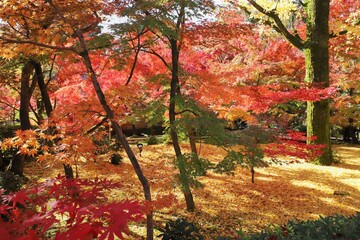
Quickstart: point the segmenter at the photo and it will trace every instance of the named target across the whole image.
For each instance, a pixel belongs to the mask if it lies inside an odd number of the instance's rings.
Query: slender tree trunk
[[[305,82],[310,85],[319,85],[319,87],[329,87],[329,49],[328,45],[329,39],[329,28],[328,24],[329,14],[329,0],[307,0],[305,2],[307,17],[307,47],[303,50],[305,55],[306,73]],[[307,102],[307,140],[308,144],[315,143],[324,145],[323,154],[316,159],[321,165],[330,165],[333,161],[330,138],[330,111],[329,100],[328,99],[316,102]],[[312,136],[316,136],[316,140],[311,140]]]
[[[196,132],[194,128],[190,126],[189,127],[188,134],[190,146],[192,154],[198,155],[197,154],[196,139]]]
[[[40,63],[36,61],[32,61],[33,66],[34,66],[37,82],[41,93],[42,101],[44,103],[47,116],[50,117],[50,115],[53,109],[47,89],[44,79],[44,77],[41,65]]]
[[[115,131],[117,139],[121,143],[125,150],[129,158],[136,173],[138,178],[142,185],[145,198],[147,201],[151,202],[151,193],[149,184],[141,169],[141,168],[132,150],[129,145],[123,132],[119,124],[114,118],[114,113],[108,104],[98,81],[97,76],[93,68],[89,55],[84,37],[81,30],[77,29],[72,29],[74,30],[82,50],[79,54],[82,58],[85,66],[87,70],[90,75],[93,87],[100,102],[107,115],[107,117],[111,122]],[[153,240],[153,213],[151,212],[147,214],[147,240]],[[64,22],[68,23],[67,19],[57,5],[54,4],[52,0],[45,0],[55,11]]]
[[[114,118],[114,114],[112,110],[106,101],[105,96],[101,88],[99,83],[95,72],[93,69],[89,55],[86,49],[85,41],[82,35],[78,33],[78,37],[82,46],[84,50],[81,54],[85,65],[87,69],[90,74],[91,80],[98,98],[107,115],[107,118],[110,119],[111,123],[116,135],[117,140],[121,143],[130,160],[139,180],[142,184],[144,195],[146,200],[150,202],[151,200],[151,194],[150,187],[148,181],[143,173],[134,153],[133,152],[119,124]],[[147,214],[147,240],[153,240],[153,213],[151,212]]]
[[[31,97],[35,87],[35,78],[30,85],[30,79],[32,75],[34,68],[31,61],[27,61],[22,69],[21,79],[20,100],[20,118],[21,130],[27,130],[31,129],[31,125],[29,115],[29,109]],[[25,156],[20,154],[17,154],[13,156],[10,170],[18,175],[23,176]]]
[[[30,79],[33,72],[34,68],[33,64],[29,61],[28,62],[27,61],[22,69],[21,80],[20,99],[20,118],[21,130],[26,130],[31,129],[31,125],[29,115],[29,109],[31,97],[34,89],[34,81],[30,86]]]
[[[63,164],[64,171],[65,173],[66,179],[74,179],[74,176],[72,166],[69,164]]]
[[[180,175],[180,180],[181,188],[185,198],[187,209],[189,211],[194,211],[195,207],[195,203],[194,202],[192,193],[189,185],[188,178],[184,164],[185,159],[182,156],[175,124],[176,112],[175,110],[177,93],[180,93],[178,72],[179,72],[178,66],[179,62],[179,52],[176,39],[170,39],[172,54],[172,73],[170,95],[169,111],[170,131],[171,137],[174,150],[177,158]]]
[[[201,165],[201,163],[200,163],[197,149],[196,144],[196,131],[193,127],[189,126],[188,129],[188,134],[190,146],[191,151],[192,155],[192,159],[191,159],[193,162],[197,167],[197,169],[199,172],[198,174],[202,176],[206,174],[206,172]]]

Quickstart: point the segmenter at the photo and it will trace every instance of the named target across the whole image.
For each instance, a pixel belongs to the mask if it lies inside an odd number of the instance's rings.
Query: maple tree
[[[57,2],[49,0],[42,2],[32,2],[32,4],[24,3],[15,7],[11,2],[7,2],[1,5],[1,18],[5,20],[7,24],[2,25],[8,31],[1,35],[2,44],[11,44],[19,52],[23,51],[31,53],[27,47],[32,45],[46,49],[71,52],[80,56],[84,64],[99,101],[112,125],[118,140],[122,145],[126,151],[137,175],[143,186],[144,194],[147,200],[151,201],[150,187],[146,178],[143,174],[139,164],[124,135],[121,128],[115,118],[114,113],[108,104],[100,85],[89,55],[89,46],[84,35],[97,30],[96,26],[100,23],[100,18],[97,11],[101,11],[104,15],[110,10],[111,6],[104,2],[100,4],[91,1],[77,2],[79,1],[65,2]],[[152,213],[150,212],[147,217],[148,228],[148,239],[153,239],[152,222]],[[31,26],[31,31],[24,36],[21,36],[22,26]],[[37,13],[37,19],[26,18],[29,14]],[[104,45],[94,46],[98,48]],[[42,39],[37,37],[42,35]],[[81,9],[86,10],[80,12]],[[68,44],[73,46],[67,46]]]
[[[159,38],[158,42],[162,42],[162,44],[166,44],[170,50],[169,59],[169,63],[160,55],[156,55],[161,58],[166,68],[169,68],[171,72],[170,82],[168,116],[170,127],[170,134],[176,157],[176,165],[179,170],[179,179],[186,203],[188,211],[194,211],[195,205],[189,183],[190,173],[186,166],[187,159],[183,154],[180,147],[176,119],[178,112],[187,111],[179,108],[179,102],[184,101],[181,91],[180,82],[181,77],[179,59],[182,46],[182,41],[185,28],[185,23],[187,20],[186,15],[190,15],[190,19],[192,10],[198,18],[204,12],[209,11],[212,1],[202,1],[201,3],[197,1],[162,2],[152,1],[148,2],[140,1],[135,6],[134,14],[133,18],[137,19],[138,23],[144,29],[148,28],[150,32],[154,32],[155,38]],[[141,44],[136,51],[135,60],[137,59],[138,53],[141,49]],[[193,154],[197,154],[192,140]],[[128,11],[126,17],[131,17]],[[141,15],[137,14],[140,8]],[[191,160],[198,161],[196,157]]]
[[[45,83],[44,76],[40,62],[33,59],[31,60],[24,60],[24,64],[21,58],[13,61],[13,68],[19,65],[22,65],[21,70],[21,75],[19,81],[14,77],[6,76],[6,80],[4,79],[4,87],[11,88],[18,92],[20,98],[19,115],[20,128],[23,130],[27,130],[31,128],[30,117],[29,113],[31,108],[34,112],[36,116],[39,120],[43,117],[39,107],[39,113],[36,113],[34,108],[36,108],[32,99],[35,88],[38,84],[41,94],[41,98],[38,100],[37,104],[43,103],[46,109],[47,116],[50,116],[52,109],[52,107],[47,89],[47,87]],[[23,174],[23,170],[24,158],[18,155],[13,158],[11,165],[11,171],[21,175]],[[5,102],[3,103],[7,103],[7,107],[12,106],[4,98]],[[5,65],[9,65],[8,61],[4,60]],[[31,75],[34,75],[32,81],[31,79]],[[13,108],[16,109],[14,104]],[[17,85],[21,85],[18,88]]]
[[[313,100],[326,99],[333,93],[332,89],[307,89],[307,94],[303,94],[305,87],[292,91],[286,90],[282,93],[278,91],[282,88],[274,85],[269,86],[247,87],[230,86],[232,82],[227,85],[215,83],[229,72],[224,73],[219,77],[209,72],[210,61],[205,58],[212,59],[211,55],[200,50],[204,44],[202,40],[207,37],[206,44],[211,45],[211,41],[225,43],[224,39],[238,36],[239,32],[244,35],[251,33],[251,24],[236,26],[237,31],[232,32],[220,31],[225,27],[231,29],[232,25],[218,24],[211,24],[203,26],[194,24],[184,25],[181,31],[173,26],[182,26],[179,16],[175,14],[177,21],[173,20],[168,22],[165,29],[163,21],[152,16],[151,12],[156,12],[157,8],[152,5],[140,12],[144,15],[136,15],[137,19],[141,17],[153,24],[145,25],[152,29],[158,30],[154,27],[160,25],[159,33],[149,40],[157,44],[154,51],[154,47],[149,49],[144,40],[140,40],[140,34],[133,38],[138,40],[138,45],[135,49],[135,63],[140,50],[158,56],[166,67],[171,69],[171,75],[170,83],[169,113],[171,138],[177,158],[176,166],[180,169],[180,179],[189,211],[194,208],[194,203],[191,195],[189,182],[193,181],[191,174],[191,165],[201,165],[200,163],[196,164],[196,146],[193,140],[197,130],[215,138],[219,144],[226,145],[233,141],[231,136],[223,133],[223,123],[212,121],[209,112],[202,110],[197,105],[199,101],[202,107],[216,109],[220,105],[231,104],[235,108],[241,106],[244,111],[264,112],[272,105],[293,99],[302,100]],[[231,165],[231,168],[224,168],[220,164],[219,168],[225,171],[233,170],[237,165],[249,166],[254,173],[254,166],[264,166],[262,150],[255,141],[259,141],[253,136],[262,132],[253,132],[245,135],[240,142],[246,145],[247,150],[240,153],[234,154],[230,149],[229,156],[222,164]],[[193,160],[186,160],[186,154],[182,154],[179,144],[178,131],[185,130],[190,140]],[[215,29],[223,35],[213,37],[210,32]],[[195,83],[197,79],[207,79],[200,86]],[[163,48],[171,48],[171,55],[160,47],[166,44]],[[290,75],[297,70],[296,66],[292,65],[294,70],[288,73]],[[181,4],[176,14],[182,13]],[[144,72],[154,72],[154,70],[147,68]],[[262,93],[262,99],[257,97],[258,93]],[[317,156],[321,151],[317,151],[312,157]],[[150,36],[141,34],[142,39]],[[322,146],[314,146],[314,149],[322,148]],[[224,44],[221,49],[225,49],[228,45]],[[281,151],[268,151],[268,153],[273,152],[279,153]],[[182,54],[179,58],[180,46]],[[173,39],[174,34],[179,40]],[[170,10],[172,5],[166,5]],[[307,154],[298,152],[302,156]],[[303,147],[298,144],[298,149]],[[128,26],[128,22],[122,25]],[[158,78],[164,78],[161,74]],[[234,66],[238,62],[234,61]],[[191,99],[195,97],[195,102]],[[211,128],[205,125],[213,126]],[[215,65],[214,69],[219,66]]]
[[[299,83],[305,74],[304,59],[285,41],[274,38],[269,42],[263,38],[255,24],[234,17],[224,14],[219,22],[210,21],[199,24],[187,20],[202,14],[199,10],[212,11],[211,1],[152,1],[132,1],[117,3],[107,2],[49,1],[44,2],[30,1],[29,5],[12,6],[10,2],[1,5],[2,28],[1,43],[10,47],[12,51],[5,50],[2,55],[7,58],[23,54],[33,55],[40,51],[47,55],[57,54],[56,89],[53,94],[57,109],[51,110],[51,103],[47,105],[46,111],[50,117],[39,129],[17,132],[14,138],[2,142],[2,148],[16,146],[23,155],[38,155],[39,160],[58,159],[67,164],[77,160],[80,156],[90,159],[94,158],[95,148],[89,136],[97,127],[109,121],[119,141],[125,149],[143,187],[145,198],[151,202],[150,187],[121,129],[121,124],[138,117],[137,111],[149,107],[151,113],[144,111],[142,116],[156,123],[169,120],[169,129],[176,157],[175,165],[179,170],[178,179],[187,204],[187,209],[193,212],[195,205],[190,188],[198,185],[197,177],[205,174],[207,168],[213,168],[220,172],[234,172],[238,165],[251,169],[253,182],[255,168],[268,165],[263,161],[265,152],[269,157],[284,154],[315,159],[325,145],[306,145],[295,140],[303,141],[307,138],[297,132],[286,132],[272,143],[274,129],[270,129],[269,110],[279,115],[280,107],[291,101],[328,102],[328,98],[334,94],[334,89],[321,86],[312,87]],[[208,141],[225,147],[227,153],[222,161],[215,167],[199,156],[195,140],[198,135],[209,137]],[[98,25],[103,16],[115,13],[128,18],[127,22],[113,26],[113,35],[99,32]],[[250,125],[247,130],[234,134],[225,134],[225,120],[232,122],[241,119]],[[36,71],[36,63],[29,60],[24,66],[24,86],[29,87],[29,76],[34,72],[37,80],[43,76]],[[183,133],[190,141],[190,153],[186,153],[179,143]],[[148,212],[147,238],[152,240],[152,213]],[[49,135],[44,130],[44,126],[57,127],[57,132]],[[24,105],[21,109],[29,108],[30,102],[23,101]],[[46,100],[46,91],[41,91],[42,99]],[[30,12],[35,12],[39,15],[34,19]],[[84,226],[84,234],[89,230],[89,226]],[[309,135],[308,141],[318,141],[313,138]],[[239,143],[243,146],[237,149],[234,145]],[[168,117],[163,117],[167,107]],[[3,98],[8,104],[12,100]],[[357,65],[351,65],[355,71]],[[290,121],[285,117],[284,122]]]
[[[277,3],[264,5],[256,1],[249,0],[248,3],[254,7],[260,13],[267,17],[267,20],[262,20],[267,24],[271,25],[274,29],[282,35],[293,45],[304,52],[306,70],[305,79],[305,83],[309,85],[320,85],[324,88],[329,87],[329,50],[328,43],[330,34],[328,25],[330,1],[325,2],[315,1],[305,1],[303,14],[306,18],[306,40],[300,37],[296,30],[292,32],[286,27],[283,14],[282,9]],[[318,157],[318,161],[322,164],[329,165],[333,161],[332,157],[330,139],[330,120],[329,99],[313,102],[307,101],[307,127],[308,143],[312,143],[311,136],[317,136],[315,143],[327,145],[322,155]],[[284,7],[288,12],[289,9],[299,7],[294,3],[290,3]],[[245,9],[250,13],[252,10]]]
[[[359,119],[358,110],[357,112],[359,101],[358,93],[359,91],[359,84],[357,84],[357,79],[359,79],[359,64],[357,60],[357,56],[359,53],[360,32],[358,30],[359,23],[356,18],[359,14],[359,2],[345,2],[333,1],[330,12],[330,23],[333,34],[331,35],[330,44],[331,60],[330,76],[333,82],[338,86],[339,92],[338,96],[332,103],[333,110],[331,113],[331,121],[335,126],[342,127],[343,132],[349,123],[349,117],[354,120],[355,127],[359,127],[356,123]],[[341,8],[337,7],[341,5]],[[341,33],[341,35],[335,33]]]
[[[0,212],[1,216],[0,223],[0,232],[3,238],[8,239],[42,239],[52,235],[56,239],[93,239],[94,237],[100,239],[114,239],[114,236],[124,239],[123,233],[128,234],[128,222],[132,221],[136,222],[142,220],[144,214],[149,207],[136,201],[114,202],[108,202],[107,192],[112,191],[121,187],[121,185],[105,179],[84,180],[80,179],[69,179],[59,176],[57,178],[48,180],[46,182],[31,186],[17,192],[5,194],[1,190],[0,205]],[[55,231],[52,229],[56,227]]]

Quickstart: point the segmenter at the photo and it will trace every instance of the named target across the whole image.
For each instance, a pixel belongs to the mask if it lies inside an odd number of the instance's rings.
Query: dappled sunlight
[[[155,213],[155,221],[158,226],[164,223],[168,220],[183,217],[190,221],[194,222],[210,240],[220,235],[231,235],[236,236],[236,231],[240,229],[249,232],[258,231],[271,223],[278,224],[283,224],[292,219],[317,219],[320,215],[325,216],[335,214],[351,215],[360,210],[360,170],[355,166],[360,166],[360,155],[352,154],[351,151],[358,152],[360,148],[336,147],[337,154],[343,157],[342,162],[333,166],[320,166],[304,162],[300,163],[288,164],[289,160],[281,160],[281,164],[274,164],[267,168],[255,168],[255,184],[251,183],[251,174],[249,169],[238,168],[235,172],[234,176],[210,172],[205,176],[199,177],[199,181],[204,184],[203,188],[193,189],[196,211],[192,213],[187,212],[183,196],[177,185],[174,176],[179,172],[173,167],[174,155],[172,145],[146,145],[140,157],[135,146],[132,146],[138,158],[140,164],[151,186],[153,200],[157,200],[170,195],[177,199],[172,202],[166,202],[167,206],[158,208]],[[119,165],[112,165],[109,161],[109,156],[104,155],[99,157],[96,162],[90,161],[79,161],[78,170],[81,178],[106,177],[122,183],[124,189],[120,192],[113,192],[111,198],[121,200],[128,199],[143,199],[142,187],[135,174],[128,158],[122,152],[123,162]],[[31,175],[35,179],[46,178],[55,176],[63,172],[61,163],[53,164],[51,168],[45,168],[42,163],[32,163],[27,165],[26,174],[35,173],[39,176]],[[201,144],[201,156],[207,158],[214,163],[220,161],[225,154],[224,150],[211,145]],[[344,195],[335,195],[334,191],[349,193]],[[354,165],[354,168],[348,168],[346,164]],[[184,151],[190,151],[188,147]],[[344,158],[341,151],[345,153]]]
[[[323,185],[324,184],[317,184],[311,181],[302,181],[294,180],[296,181],[291,181],[291,184],[295,185],[295,186],[307,188],[314,189],[316,190],[325,192],[330,193],[334,191],[333,189]]]

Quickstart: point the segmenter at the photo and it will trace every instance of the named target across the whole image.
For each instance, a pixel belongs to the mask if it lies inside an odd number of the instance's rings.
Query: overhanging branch
[[[66,51],[77,52],[75,48],[73,47],[69,47],[55,46],[37,42],[35,41],[27,40],[11,39],[5,38],[0,36],[0,39],[2,44],[28,44],[44,48],[56,50],[62,51]]]
[[[299,49],[302,50],[305,46],[304,42],[299,36],[291,34],[285,26],[275,11],[269,11],[265,9],[253,0],[248,0],[249,3],[257,10],[261,13],[267,16],[273,20],[275,24],[276,29],[275,30],[279,32],[292,44]]]
[[[185,110],[178,112],[175,113],[175,115],[177,115],[187,112],[189,112],[196,116],[198,116],[198,113],[194,112],[194,111],[189,109],[185,109]]]

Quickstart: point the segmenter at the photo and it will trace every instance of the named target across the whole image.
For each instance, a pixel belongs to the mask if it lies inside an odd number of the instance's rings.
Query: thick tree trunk
[[[180,92],[179,85],[178,69],[179,59],[179,52],[176,39],[170,39],[172,54],[172,73],[170,94],[169,113],[170,129],[170,133],[174,150],[177,158],[180,175],[180,180],[181,188],[185,198],[187,209],[189,211],[194,211],[195,205],[192,194],[189,184],[184,162],[182,162],[186,160],[182,156],[175,124],[176,114],[175,108],[176,104],[176,95]]]
[[[305,82],[310,85],[319,85],[319,87],[329,87],[329,49],[328,45],[329,37],[329,28],[328,24],[329,12],[329,0],[305,0],[307,19],[307,44],[305,49],[303,50],[305,55],[306,73]],[[308,143],[323,144],[325,147],[322,154],[316,160],[323,165],[330,165],[333,159],[332,155],[330,137],[330,114],[329,99],[316,102],[307,102],[307,129]],[[312,136],[316,136],[317,139],[313,141],[311,140]]]

